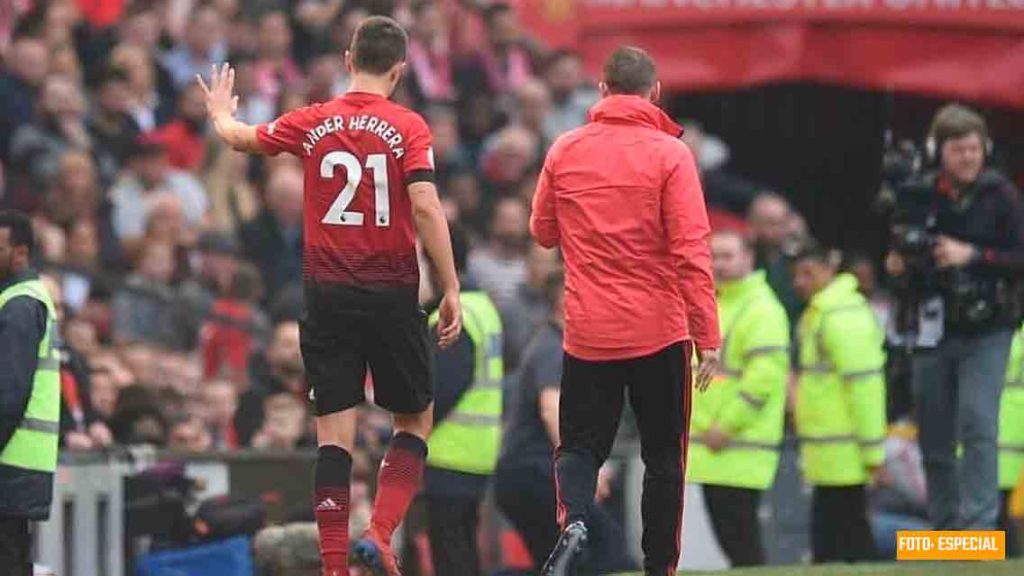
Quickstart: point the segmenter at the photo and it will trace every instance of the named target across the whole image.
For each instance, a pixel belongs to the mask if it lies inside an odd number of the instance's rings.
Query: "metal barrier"
[[[38,563],[48,566],[60,576],[120,576],[124,573],[123,526],[124,515],[123,478],[131,473],[132,467],[126,459],[114,458],[98,454],[64,455],[55,475],[53,503],[49,520],[38,524],[35,534]]]

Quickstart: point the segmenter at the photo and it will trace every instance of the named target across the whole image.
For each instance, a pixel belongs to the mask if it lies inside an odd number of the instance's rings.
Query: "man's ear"
[[[602,98],[609,96],[611,93],[609,88],[606,82],[602,81],[598,85],[600,94]]]
[[[349,74],[353,74],[355,71],[353,67],[352,54],[351,50],[346,50],[344,59],[345,63],[345,68]]]
[[[396,64],[392,69],[389,75],[391,81],[393,86],[398,84],[406,68],[407,64],[403,61]]]
[[[660,81],[657,81],[651,91],[650,98],[651,102],[656,103],[660,101],[662,93],[662,86]]]

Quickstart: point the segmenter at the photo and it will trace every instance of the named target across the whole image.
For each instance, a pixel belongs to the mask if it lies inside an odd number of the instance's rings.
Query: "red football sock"
[[[423,440],[413,435],[400,432],[394,436],[379,470],[377,491],[374,503],[370,531],[382,540],[388,546],[395,530],[404,517],[410,504],[418,492],[421,485],[427,448]]]
[[[315,497],[313,502],[316,520],[319,531],[319,541],[323,567],[323,575],[328,576],[347,576],[348,570],[350,482],[352,460],[348,452],[337,446],[323,446],[319,448],[315,476]]]

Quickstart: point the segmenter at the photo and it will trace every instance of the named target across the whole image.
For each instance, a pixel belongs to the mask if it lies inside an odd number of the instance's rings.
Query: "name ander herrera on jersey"
[[[306,131],[302,147],[307,156],[311,155],[317,143],[327,135],[344,131],[365,131],[375,135],[385,142],[397,159],[401,159],[405,154],[405,150],[402,146],[404,139],[401,133],[391,124],[373,115],[362,114],[349,116],[347,120],[342,115],[336,115],[326,118],[319,124]],[[267,126],[267,132],[274,135],[276,121]]]

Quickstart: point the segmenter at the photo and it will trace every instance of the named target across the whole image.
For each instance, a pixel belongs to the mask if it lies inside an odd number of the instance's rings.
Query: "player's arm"
[[[217,134],[224,142],[237,151],[251,153],[261,153],[262,149],[257,136],[257,128],[235,119],[234,114],[237,109],[238,97],[233,94],[233,90],[235,71],[226,63],[218,70],[215,64],[212,69],[210,85],[208,87],[201,77],[197,75],[197,80],[206,95],[206,103],[208,115]]]
[[[461,331],[461,308],[459,302],[460,285],[456,271],[447,221],[434,184],[427,181],[417,181],[408,185],[408,192],[411,200],[414,223],[422,243],[438,274],[443,294],[440,310],[439,329],[441,347],[451,346]]]

